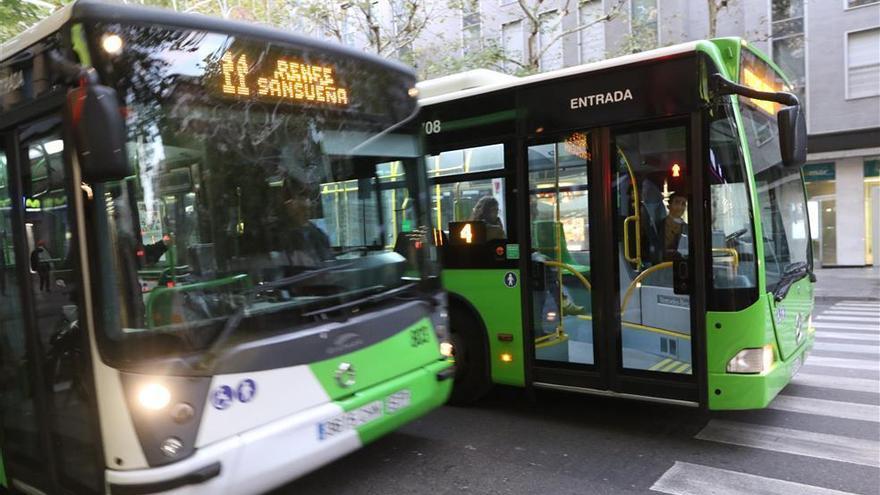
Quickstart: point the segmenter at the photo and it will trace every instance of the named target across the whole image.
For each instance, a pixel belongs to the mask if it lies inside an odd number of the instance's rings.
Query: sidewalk
[[[877,301],[880,306],[880,267],[867,268],[830,268],[826,269],[816,268],[815,272],[817,279],[815,290],[815,297],[817,301],[861,300],[870,301]]]

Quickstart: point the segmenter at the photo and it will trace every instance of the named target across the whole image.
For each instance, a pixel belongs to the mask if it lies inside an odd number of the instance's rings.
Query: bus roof
[[[311,48],[319,51],[333,53],[346,57],[359,59],[382,65],[389,70],[406,73],[415,77],[414,70],[401,63],[386,59],[339,44],[298,35],[279,29],[253,23],[234,21],[199,14],[181,13],[172,10],[115,3],[111,3],[105,0],[77,0],[54,12],[49,16],[17,36],[0,45],[0,63],[55,32],[69,21],[90,20],[103,20],[113,22],[124,22],[161,25],[200,30],[210,31]]]
[[[498,78],[494,80],[483,73],[479,79],[474,78],[467,72],[460,74],[420,82],[417,86],[422,96],[420,102],[423,106],[491,92],[513,87],[524,86],[543,81],[579,74],[585,74],[606,69],[695,51],[699,41],[693,41],[685,43],[591,63],[524,77],[517,77],[498,73]],[[487,81],[487,84],[474,84],[481,81]]]

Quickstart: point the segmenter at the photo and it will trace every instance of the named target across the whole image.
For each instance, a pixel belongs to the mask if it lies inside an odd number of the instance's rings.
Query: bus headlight
[[[768,372],[774,362],[774,352],[772,344],[768,344],[760,348],[750,348],[744,349],[737,353],[728,363],[726,369],[727,373],[750,374]]]
[[[440,353],[447,358],[452,358],[454,355],[454,345],[450,342],[440,342]]]
[[[158,383],[149,383],[141,388],[138,394],[138,401],[141,406],[147,409],[157,411],[166,407],[170,403],[171,395],[167,387]]]

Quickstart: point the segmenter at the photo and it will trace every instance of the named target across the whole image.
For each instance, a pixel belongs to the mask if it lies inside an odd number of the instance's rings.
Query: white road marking
[[[876,322],[880,325],[880,317],[873,317],[851,316],[838,316],[834,315],[830,316],[820,315],[813,320],[848,322],[869,323]]]
[[[874,344],[852,344],[830,343],[819,341],[814,344],[814,350],[830,351],[837,352],[863,353],[872,354],[880,354],[880,343]]]
[[[880,467],[880,442],[855,438],[776,427],[714,419],[694,438],[765,450],[806,456],[823,459],[876,467]]]
[[[851,369],[870,370],[880,370],[880,363],[872,360],[833,358],[829,357],[811,355],[807,357],[805,365],[810,365],[830,367]]]
[[[822,331],[817,333],[815,337],[817,342],[819,342],[825,339],[859,340],[880,342],[880,333],[873,334],[869,333],[857,333],[835,332],[830,332]]]
[[[833,305],[836,306],[855,306],[870,307],[875,308],[880,307],[880,301],[841,301]]]
[[[649,490],[674,495],[740,495],[744,494],[759,495],[853,495],[846,492],[793,482],[706,466],[677,461],[674,465],[661,476]]]
[[[861,378],[843,377],[809,373],[801,371],[793,378],[792,383],[798,385],[826,388],[836,390],[842,390],[860,392],[876,393],[880,394],[880,381],[876,380]]]
[[[874,422],[880,422],[880,406],[865,404],[835,401],[830,400],[784,395],[778,395],[770,404],[768,408],[772,409],[847,419]]]
[[[846,315],[855,316],[871,316],[880,317],[880,310],[875,311],[873,310],[850,310],[830,310],[822,312],[821,315],[835,315],[848,316]]]
[[[857,330],[861,330],[880,331],[880,327],[873,325],[866,325],[850,323],[816,322],[815,320],[812,324],[813,327],[819,329],[823,328],[834,329]]]

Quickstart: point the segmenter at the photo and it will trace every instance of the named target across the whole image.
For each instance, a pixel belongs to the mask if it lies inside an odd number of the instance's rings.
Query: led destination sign
[[[271,74],[268,70],[263,74],[255,73],[248,60],[247,54],[234,55],[228,51],[221,58],[222,79],[221,92],[226,95],[249,96],[293,103],[313,103],[344,107],[349,104],[349,93],[347,89],[340,87],[335,79],[335,66],[310,64],[292,58],[280,57],[269,57],[263,65],[271,67]]]

